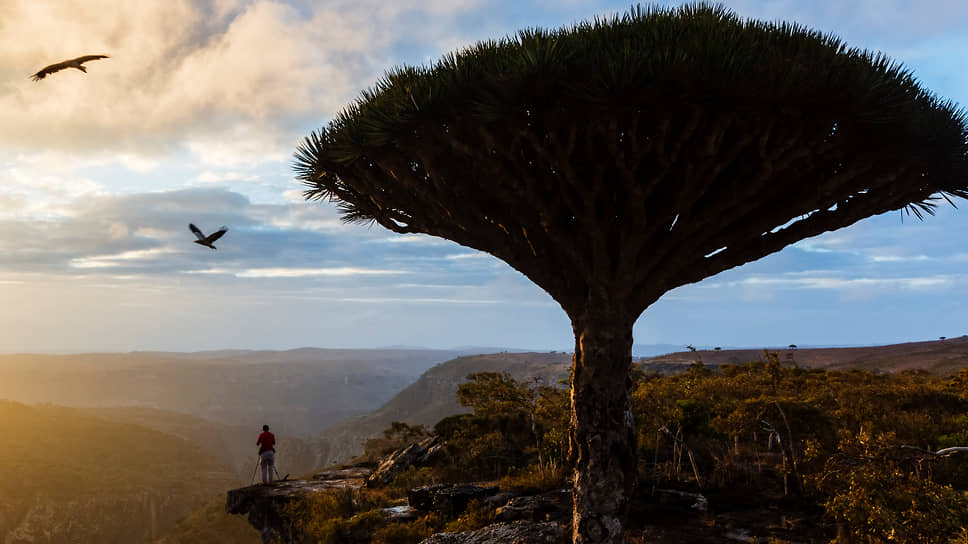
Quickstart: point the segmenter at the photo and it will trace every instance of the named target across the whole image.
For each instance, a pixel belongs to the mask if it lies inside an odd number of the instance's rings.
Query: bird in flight
[[[225,234],[228,230],[227,226],[222,226],[218,230],[207,236],[197,227],[193,224],[189,224],[189,229],[195,234],[198,239],[193,242],[210,248],[214,250],[218,249],[212,244]]]
[[[108,55],[86,55],[47,66],[30,77],[35,81],[39,81],[48,75],[68,68],[74,68],[86,73],[86,69],[82,64],[87,61],[110,58]]]

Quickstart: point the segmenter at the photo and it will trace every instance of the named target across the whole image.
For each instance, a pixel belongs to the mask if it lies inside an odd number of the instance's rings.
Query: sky
[[[505,346],[519,349],[570,350],[575,343],[567,316],[549,295],[498,259],[448,241],[423,235],[394,235],[378,226],[343,225],[333,204],[304,201],[292,170],[295,147],[393,66],[430,63],[450,51],[532,26],[555,27],[628,10],[629,2],[598,0],[341,0],[319,1],[217,0],[74,1],[3,0],[0,4],[0,352],[187,351],[228,348]],[[634,329],[636,343],[708,346],[865,345],[954,337],[968,332],[968,201],[921,221],[892,212],[798,243],[768,257],[667,293],[641,316]],[[883,52],[905,64],[927,88],[962,105],[968,100],[968,4],[960,0],[901,1],[889,0],[737,0],[724,3],[743,17],[793,21],[838,35],[850,45]],[[88,62],[88,74],[69,69],[35,83],[26,77],[47,64],[85,54],[108,54],[112,58]],[[224,224],[231,228],[214,251],[192,243],[189,221],[209,232]]]

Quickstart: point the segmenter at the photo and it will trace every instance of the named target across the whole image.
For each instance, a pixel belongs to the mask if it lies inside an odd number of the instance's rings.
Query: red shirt
[[[267,431],[263,431],[259,436],[256,445],[261,445],[259,452],[260,454],[266,451],[270,450],[274,451],[275,438],[272,432]]]

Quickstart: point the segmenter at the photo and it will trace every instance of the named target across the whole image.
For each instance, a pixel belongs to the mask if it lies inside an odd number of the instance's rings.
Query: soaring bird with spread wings
[[[189,229],[195,234],[198,239],[193,242],[210,248],[214,250],[218,249],[212,244],[227,232],[228,228],[225,226],[220,227],[220,229],[207,236],[197,227],[193,224],[189,224]]]
[[[86,73],[86,69],[82,64],[88,61],[109,58],[111,58],[107,55],[86,55],[47,66],[30,77],[35,81],[39,81],[48,75],[68,68],[74,68]]]

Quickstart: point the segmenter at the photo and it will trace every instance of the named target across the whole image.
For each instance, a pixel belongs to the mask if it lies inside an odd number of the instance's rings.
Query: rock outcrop
[[[379,467],[367,478],[365,486],[370,487],[379,487],[387,485],[398,475],[406,470],[411,466],[423,466],[430,462],[442,447],[437,436],[431,436],[419,442],[411,444],[394,452],[380,463]]]
[[[257,485],[232,490],[228,492],[226,502],[226,512],[232,514],[245,515],[252,526],[259,532],[265,544],[302,544],[307,538],[296,530],[288,512],[289,506],[311,494],[324,490],[342,488],[360,488],[371,470],[358,466],[345,469],[324,471],[315,475],[312,480],[279,481],[269,485]]]
[[[313,481],[298,480],[278,482],[270,485],[257,485],[228,491],[226,502],[226,512],[231,514],[246,515],[249,522],[260,534],[264,543],[303,544],[304,537],[293,529],[293,520],[287,515],[287,507],[309,494],[324,488],[323,484]]]
[[[538,522],[551,521],[566,521],[570,518],[572,511],[572,493],[570,489],[560,489],[536,495],[514,497],[507,501],[505,505],[496,509],[496,517],[498,521],[508,522],[521,520]]]
[[[474,485],[434,485],[409,490],[407,494],[408,502],[413,508],[424,511],[433,511],[441,513],[447,516],[456,516],[464,512],[471,501],[477,499],[483,499],[498,492],[498,487],[485,487]]]
[[[537,523],[525,521],[517,521],[510,523],[501,523],[490,525],[478,530],[459,533],[438,533],[424,540],[419,544],[490,544],[494,543],[511,544],[564,544],[565,535],[562,527],[556,523],[547,522],[543,523]]]
[[[327,470],[314,474],[312,479],[329,488],[350,488],[357,489],[363,486],[366,480],[372,473],[372,469],[364,467],[350,467],[350,468]]]

